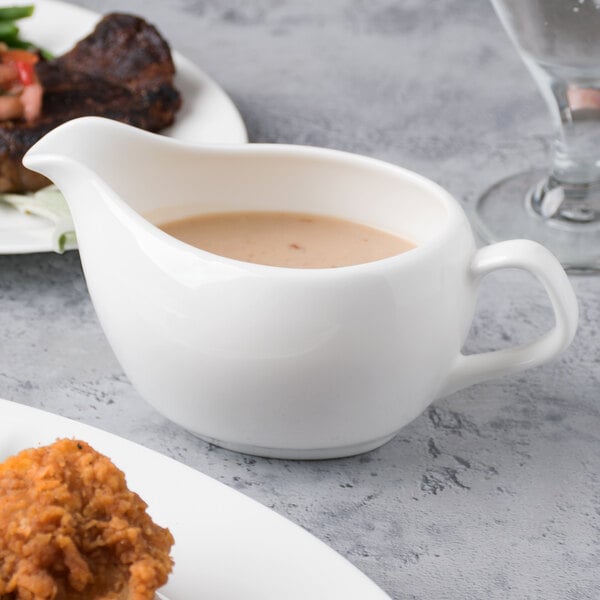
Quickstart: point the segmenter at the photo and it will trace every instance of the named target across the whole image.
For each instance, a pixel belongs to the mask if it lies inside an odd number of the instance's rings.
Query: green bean
[[[28,42],[21,39],[17,36],[6,36],[1,39],[9,48],[23,49],[28,50],[34,49],[34,45]]]
[[[23,5],[17,6],[0,7],[0,42],[4,43],[10,48],[15,48],[27,50],[33,52],[39,52],[42,57],[46,60],[50,60],[54,58],[52,54],[43,48],[39,48],[36,44],[30,42],[19,37],[19,28],[14,22],[14,20],[31,16],[34,11],[34,5]]]
[[[43,59],[47,61],[53,60],[56,56],[51,52],[43,48],[37,48],[37,49]]]
[[[7,41],[16,38],[19,32],[19,28],[11,21],[0,21],[0,41]]]
[[[0,7],[0,21],[11,21],[31,16],[34,11],[34,5],[27,5],[23,6],[18,6]]]
[[[22,39],[18,37],[7,37],[0,40],[4,42],[9,48],[20,49],[26,50],[32,52],[39,52],[39,53],[43,59],[48,61],[54,59],[55,57],[53,53],[30,42]]]

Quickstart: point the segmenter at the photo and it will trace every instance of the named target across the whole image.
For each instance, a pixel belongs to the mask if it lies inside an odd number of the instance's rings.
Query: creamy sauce
[[[248,262],[274,266],[301,268],[330,268],[365,263],[396,255],[414,248],[415,244],[394,234],[355,222],[327,216],[280,212],[232,212],[192,216],[163,224],[159,227],[167,233],[189,244],[218,255]]]

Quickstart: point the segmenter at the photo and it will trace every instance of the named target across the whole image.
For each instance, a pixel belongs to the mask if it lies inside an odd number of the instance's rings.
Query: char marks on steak
[[[50,130],[71,119],[83,116],[104,116],[151,131],[158,131],[172,124],[175,115],[181,104],[181,96],[173,84],[175,70],[168,44],[154,27],[139,17],[113,12],[102,19],[91,34],[82,40],[69,52],[53,60],[39,62],[36,66],[37,75],[44,89],[42,112],[39,119],[31,123],[20,120],[0,121],[0,192],[36,190],[49,183],[47,179],[23,167],[22,158],[27,150]]]

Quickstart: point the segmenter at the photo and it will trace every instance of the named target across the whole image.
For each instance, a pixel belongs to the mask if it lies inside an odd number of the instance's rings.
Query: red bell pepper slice
[[[20,61],[16,61],[15,64],[20,82],[25,86],[32,85],[35,81],[35,76],[33,63],[26,62]]]

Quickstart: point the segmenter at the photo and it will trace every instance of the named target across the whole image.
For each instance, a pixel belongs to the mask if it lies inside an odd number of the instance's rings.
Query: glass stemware
[[[510,176],[494,185],[480,198],[475,211],[475,224],[485,239],[492,241],[520,237],[537,240],[550,248],[567,269],[600,270],[600,0],[492,0],[496,12],[534,78],[550,110],[554,125],[554,154],[552,164],[546,172],[531,170]]]

